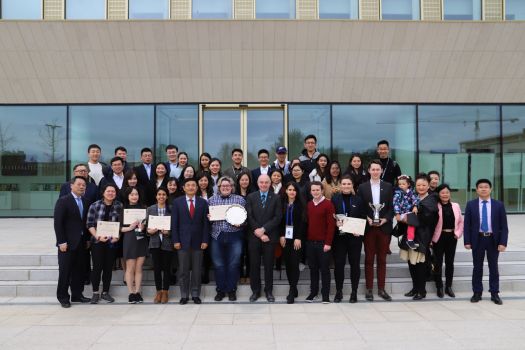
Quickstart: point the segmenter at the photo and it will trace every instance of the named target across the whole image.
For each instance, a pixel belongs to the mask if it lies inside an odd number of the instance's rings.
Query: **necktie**
[[[488,222],[488,218],[487,201],[483,199],[482,204],[483,204],[482,209],[481,227],[481,231],[483,232],[487,232],[489,231]]]
[[[79,197],[75,198],[77,203],[78,208],[79,208],[81,220],[83,217],[83,204],[81,198],[77,198]]]
[[[266,194],[262,194],[261,196],[261,200],[262,206],[264,209],[266,202]]]
[[[189,199],[190,203],[190,210],[189,208],[190,213],[190,217],[193,219],[195,211],[195,207],[193,203],[193,199]]]

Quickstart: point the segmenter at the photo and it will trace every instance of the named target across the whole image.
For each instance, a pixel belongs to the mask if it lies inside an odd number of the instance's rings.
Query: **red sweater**
[[[331,246],[333,240],[335,228],[335,221],[333,215],[335,212],[335,208],[330,200],[325,199],[316,206],[313,201],[309,201],[307,206],[308,222],[307,240],[316,241],[324,241],[325,245]]]

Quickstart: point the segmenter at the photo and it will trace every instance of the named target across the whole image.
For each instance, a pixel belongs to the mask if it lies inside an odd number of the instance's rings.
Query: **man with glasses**
[[[227,294],[229,301],[234,301],[237,299],[236,294],[237,285],[240,275],[240,257],[242,250],[244,229],[240,226],[236,226],[232,225],[225,220],[212,221],[211,242],[211,257],[215,267],[215,276],[217,288],[217,294],[214,301],[221,301]],[[233,193],[234,180],[227,176],[219,178],[218,183],[219,193],[211,197],[208,202],[210,207],[221,205],[229,205],[236,204],[245,207],[246,203],[244,198]]]

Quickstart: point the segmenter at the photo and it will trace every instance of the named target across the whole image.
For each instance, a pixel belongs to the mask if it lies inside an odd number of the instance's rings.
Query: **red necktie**
[[[193,199],[189,199],[190,203],[190,210],[189,208],[190,213],[190,217],[193,219],[195,211],[195,207],[193,203]]]

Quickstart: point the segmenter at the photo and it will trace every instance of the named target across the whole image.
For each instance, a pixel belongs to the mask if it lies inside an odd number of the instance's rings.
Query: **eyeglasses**
[[[80,169],[82,170],[74,170],[75,173],[84,173],[89,172],[85,169]]]

